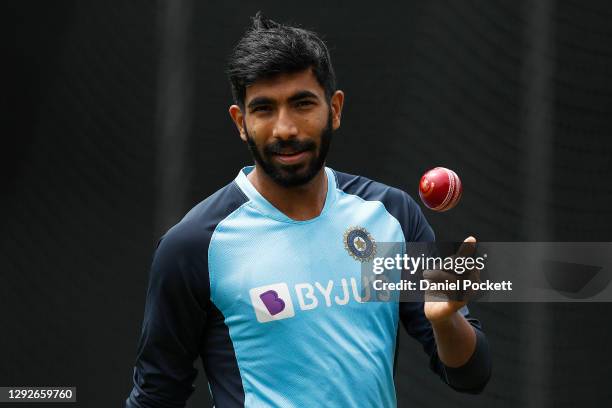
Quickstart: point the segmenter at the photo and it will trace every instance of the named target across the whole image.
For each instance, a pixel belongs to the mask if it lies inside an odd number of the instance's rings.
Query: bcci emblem
[[[364,262],[370,261],[374,256],[376,252],[376,244],[374,240],[367,230],[362,227],[351,227],[344,233],[344,245],[346,249],[353,258],[359,261]]]

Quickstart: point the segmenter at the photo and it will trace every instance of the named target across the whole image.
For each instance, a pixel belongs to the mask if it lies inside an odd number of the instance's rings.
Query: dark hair
[[[243,108],[247,85],[251,85],[260,79],[269,78],[284,73],[298,72],[311,67],[317,80],[324,90],[328,101],[336,89],[336,80],[328,49],[322,40],[314,32],[300,28],[279,24],[265,17],[260,11],[252,19],[252,26],[246,32],[234,48],[228,63],[227,72],[231,85],[234,102]]]

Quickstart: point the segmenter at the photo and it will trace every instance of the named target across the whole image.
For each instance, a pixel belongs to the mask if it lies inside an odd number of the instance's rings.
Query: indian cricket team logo
[[[362,227],[351,227],[344,233],[344,245],[349,254],[355,259],[361,262],[366,262],[371,260],[374,256],[376,252],[376,243],[368,231]]]

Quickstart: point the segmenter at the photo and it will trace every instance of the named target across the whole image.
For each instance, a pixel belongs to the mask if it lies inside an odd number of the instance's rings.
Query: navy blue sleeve
[[[197,373],[193,363],[198,356],[206,319],[206,304],[208,297],[207,273],[200,273],[207,270],[206,260],[197,256],[197,252],[193,251],[194,241],[184,229],[175,227],[161,240],[155,253],[151,269],[141,337],[139,342],[136,363],[134,370],[134,387],[126,403],[127,408],[173,408],[183,407],[194,389],[192,385]]]
[[[464,306],[460,311],[476,332],[476,349],[466,364],[460,367],[454,368],[445,366],[439,358],[432,327],[424,312],[424,302],[401,302],[400,307],[400,318],[408,333],[422,344],[424,350],[430,358],[430,367],[448,385],[459,392],[472,393],[480,393],[488,383],[491,373],[491,362],[486,337],[478,320],[470,316],[468,308]],[[404,234],[408,242],[435,242],[435,236],[419,207],[412,198],[403,193],[406,196],[399,200],[406,207],[398,213],[406,216],[403,225],[405,229]]]
[[[197,205],[175,226],[168,231],[158,244],[151,267],[142,328],[133,375],[133,388],[126,402],[126,408],[173,408],[184,407],[187,400],[194,390],[193,383],[197,375],[193,362],[201,356],[214,403],[218,406],[235,407],[244,406],[244,394],[233,347],[223,316],[210,299],[210,288],[208,262],[208,249],[213,232],[222,220],[246,202],[246,198],[233,181]]]
[[[491,362],[489,354],[487,339],[478,320],[470,316],[467,307],[462,308],[461,312],[475,330],[477,341],[475,351],[465,365],[455,368],[448,367],[443,364],[438,355],[432,326],[425,316],[424,311],[424,304],[420,302],[402,302],[400,306],[400,317],[406,330],[410,335],[421,343],[425,352],[429,357],[430,367],[444,382],[457,391],[476,394],[482,392],[489,380],[491,373]]]

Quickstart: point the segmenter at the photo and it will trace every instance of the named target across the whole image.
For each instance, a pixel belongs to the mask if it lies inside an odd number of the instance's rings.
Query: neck
[[[295,187],[284,187],[275,182],[256,165],[254,169],[247,175],[247,179],[251,182],[257,191],[267,200],[278,209],[290,218],[297,221],[302,221],[311,219],[317,217],[321,212],[324,206],[327,193],[327,179],[324,167],[307,183],[303,185]]]

